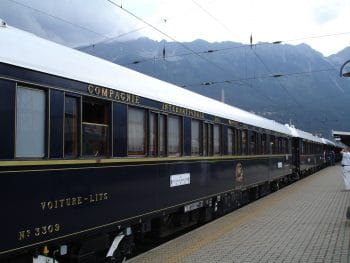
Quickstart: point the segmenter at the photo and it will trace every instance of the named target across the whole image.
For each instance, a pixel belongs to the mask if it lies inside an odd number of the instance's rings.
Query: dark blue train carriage
[[[201,222],[205,222],[262,196],[290,181],[292,170],[291,132],[286,126],[105,61],[39,38],[8,26],[2,26],[0,30],[0,128],[0,202],[2,214],[0,221],[0,262],[94,262],[100,260],[119,261],[132,250],[134,237],[150,232],[165,236],[185,227]]]

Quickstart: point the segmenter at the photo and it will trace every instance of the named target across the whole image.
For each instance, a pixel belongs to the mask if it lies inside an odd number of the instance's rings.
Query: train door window
[[[75,97],[67,96],[65,98],[65,109],[64,132],[64,156],[67,157],[73,158],[78,156],[79,150],[78,152],[79,146],[79,109],[80,107],[79,98]]]
[[[201,151],[201,136],[201,122],[198,120],[196,120],[192,119],[191,124],[191,154],[194,155],[200,155]]]
[[[234,131],[234,129],[229,127],[227,130],[228,131],[227,138],[228,138],[227,141],[227,151],[228,155],[233,155],[234,153],[234,134],[235,136]]]
[[[180,156],[182,152],[182,119],[181,117],[173,116],[168,116],[168,137],[167,135],[168,143],[168,152],[169,156]]]
[[[166,156],[166,116],[162,114],[160,114],[159,119],[159,155],[162,156]]]
[[[24,87],[18,87],[16,97],[16,157],[39,157],[41,158],[45,156],[46,118],[46,93],[41,90]]]
[[[250,135],[250,154],[255,154],[258,152],[256,151],[257,145],[256,140],[257,142],[257,136],[256,132],[254,132],[252,131]]]
[[[203,125],[203,156],[207,156],[208,154],[208,125],[209,124],[205,123]]]
[[[149,155],[152,156],[157,156],[158,150],[158,114],[152,112],[149,116]]]
[[[129,107],[128,110],[128,155],[132,156],[139,155],[145,155],[146,153],[146,111],[143,109],[131,107]]]
[[[248,131],[245,130],[241,131],[241,146],[242,154],[245,155],[247,154],[247,132]]]
[[[82,156],[104,156],[108,155],[109,151],[109,134],[110,112],[110,104],[102,101],[85,98],[83,99],[82,118]]]

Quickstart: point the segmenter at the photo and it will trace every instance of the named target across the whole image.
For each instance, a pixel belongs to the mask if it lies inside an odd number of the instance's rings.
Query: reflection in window
[[[45,123],[46,117],[45,113],[46,107],[46,95],[44,91],[40,90],[22,87],[18,87],[16,95],[16,157],[44,157],[45,153]]]
[[[202,153],[203,151],[203,156],[207,156],[208,154],[208,125],[207,123],[203,123],[203,149]]]
[[[213,155],[213,126],[212,124],[208,124],[208,155]]]
[[[242,145],[241,150],[242,148],[242,154],[245,155],[247,154],[247,131],[245,130],[241,132],[241,141]]]
[[[169,116],[168,119],[168,154],[171,156],[179,156],[181,155],[182,147],[182,129],[181,118],[179,117],[173,116]]]
[[[262,134],[261,144],[261,148],[262,154],[266,154],[267,153],[266,148],[266,134]]]
[[[128,154],[131,155],[145,155],[146,151],[146,110],[130,107],[129,106],[128,115]]]
[[[275,154],[275,137],[274,136],[270,136],[270,152],[271,154]]]
[[[251,132],[250,139],[250,154],[254,154],[258,153],[256,151],[256,141],[257,139],[256,132]]]
[[[234,151],[234,129],[232,128],[228,128],[228,137],[227,146],[228,152],[227,150],[228,155],[233,155]]]
[[[82,154],[85,156],[103,156],[108,155],[109,150],[108,146],[109,130],[109,104],[104,103],[100,101],[95,100],[83,99],[82,128],[82,141],[83,145],[82,150],[83,150]]]
[[[158,115],[155,113],[150,113],[149,120],[149,128],[150,132],[149,137],[149,152],[150,156],[157,156],[158,148]]]
[[[78,142],[79,136],[78,138],[79,110],[79,100],[78,98],[66,96],[65,99],[65,111],[64,134],[64,153],[65,157],[77,157],[78,155]]]
[[[191,151],[192,155],[200,155],[201,149],[201,143],[200,145],[201,139],[201,129],[200,121],[196,120],[192,120],[191,123]]]
[[[213,133],[214,137],[213,137],[214,139],[214,155],[219,155],[221,151],[221,130],[219,125],[214,125],[214,135]]]
[[[162,156],[166,156],[166,116],[161,114],[159,117],[159,155]]]

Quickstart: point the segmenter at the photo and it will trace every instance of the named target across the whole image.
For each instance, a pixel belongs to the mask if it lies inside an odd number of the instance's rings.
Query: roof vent
[[[0,27],[6,27],[7,25],[5,21],[1,19],[0,20]]]

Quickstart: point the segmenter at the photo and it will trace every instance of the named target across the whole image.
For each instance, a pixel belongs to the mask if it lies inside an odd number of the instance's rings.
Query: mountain
[[[185,43],[155,41],[145,38],[135,40],[126,42],[104,42],[91,46],[77,48],[80,50],[165,81],[170,82],[215,99],[220,100],[223,94],[226,103],[283,123],[291,123],[300,129],[329,138],[332,130],[350,130],[350,79],[338,77],[340,67],[350,56],[350,47],[327,58],[304,43],[299,45],[261,43],[251,46],[233,42],[221,42],[211,43],[201,40]]]

